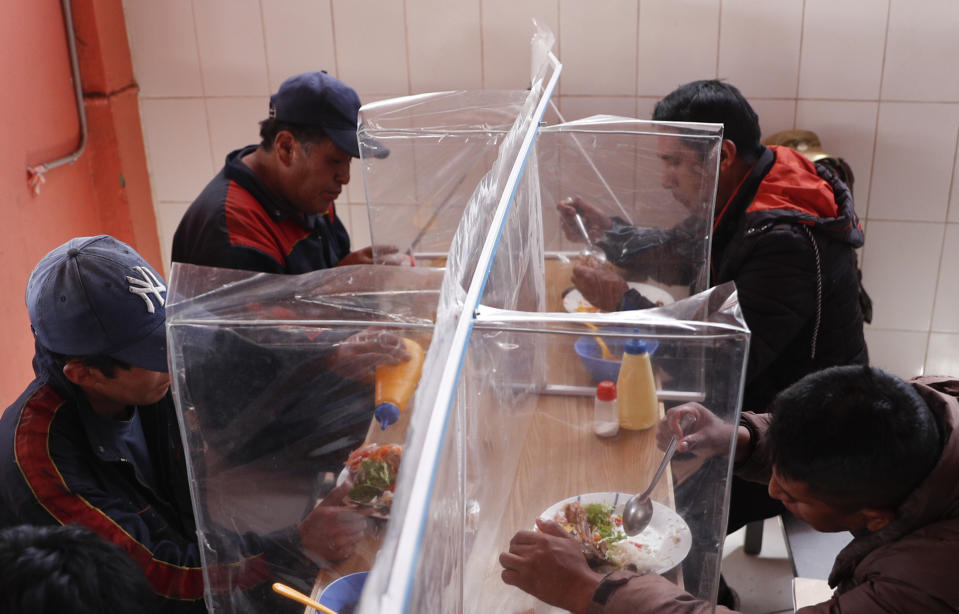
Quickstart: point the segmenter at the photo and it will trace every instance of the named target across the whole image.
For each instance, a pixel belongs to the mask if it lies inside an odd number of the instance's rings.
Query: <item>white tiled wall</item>
[[[876,100],[880,91],[887,20],[886,3],[873,0],[806,0],[803,24],[798,95],[805,99]]]
[[[720,0],[677,0],[673,1],[646,1],[639,4],[638,85],[637,93],[641,96],[660,98],[681,84],[716,74],[720,31],[719,26]]]
[[[797,94],[800,44],[803,27],[802,15],[804,3],[800,1],[772,2],[765,0],[723,0],[721,4],[718,72],[718,76],[728,79],[739,87],[747,98],[794,98]]]
[[[268,97],[288,75],[323,68],[354,85],[364,101],[439,89],[525,87],[529,67],[528,41],[533,17],[556,33],[556,53],[565,66],[556,101],[568,120],[600,112],[649,117],[656,100],[679,84],[698,78],[723,78],[740,87],[756,108],[764,134],[797,127],[817,131],[827,151],[845,157],[855,169],[857,208],[867,227],[867,245],[861,252],[865,282],[875,302],[875,320],[866,330],[873,362],[903,375],[959,370],[959,125],[959,83],[953,61],[959,54],[959,2],[949,0],[573,0],[124,0],[159,229],[166,255],[179,215],[221,165],[226,151],[257,141],[257,122],[265,116]],[[361,186],[355,181],[339,208],[358,246],[370,241]]]

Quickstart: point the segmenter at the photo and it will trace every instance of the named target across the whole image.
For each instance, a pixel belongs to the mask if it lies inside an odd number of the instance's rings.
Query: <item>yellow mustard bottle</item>
[[[393,365],[378,365],[375,370],[374,393],[374,415],[384,430],[399,419],[401,412],[406,411],[409,402],[418,384],[421,375],[425,354],[421,345],[411,339],[403,338],[406,350],[410,356],[409,360]]]
[[[650,358],[645,340],[640,339],[631,339],[626,343],[617,383],[620,428],[631,430],[643,430],[654,426],[659,418],[658,403]]]

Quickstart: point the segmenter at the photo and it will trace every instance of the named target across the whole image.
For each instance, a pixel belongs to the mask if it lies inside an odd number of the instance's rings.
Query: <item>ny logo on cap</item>
[[[133,269],[138,272],[143,278],[142,279],[130,276],[126,276],[126,280],[131,284],[128,288],[129,292],[139,295],[146,302],[147,312],[151,314],[155,313],[155,307],[148,295],[155,296],[160,306],[164,306],[165,300],[161,293],[167,290],[161,281],[148,268],[137,266]]]

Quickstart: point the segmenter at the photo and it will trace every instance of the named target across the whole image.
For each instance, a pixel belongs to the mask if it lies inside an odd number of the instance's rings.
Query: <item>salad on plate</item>
[[[396,478],[402,454],[402,446],[391,444],[369,444],[352,452],[345,464],[346,481],[351,485],[345,498],[346,502],[361,506],[372,507],[375,515],[388,516],[392,503]]]
[[[684,559],[691,545],[691,536],[688,526],[671,508],[653,500],[654,509],[653,520],[644,531],[634,536],[628,536],[622,526],[622,508],[629,495],[622,493],[589,493],[558,502],[541,514],[541,518],[555,521],[574,538],[581,543],[584,555],[591,568],[605,572],[627,567],[642,572],[662,573],[674,567]]]

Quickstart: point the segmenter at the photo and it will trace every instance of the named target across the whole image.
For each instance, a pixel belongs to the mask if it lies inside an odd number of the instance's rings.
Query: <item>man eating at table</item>
[[[316,570],[314,561],[337,561],[349,557],[366,529],[366,519],[341,503],[345,490],[335,491],[295,525],[267,535],[230,533],[234,543],[211,543],[238,556],[227,564],[202,568],[181,436],[169,387],[165,322],[166,286],[161,276],[131,247],[107,235],[74,238],[47,254],[36,266],[27,283],[26,302],[36,343],[35,380],[0,419],[0,526],[80,524],[121,548],[144,572],[155,593],[163,599],[163,612],[204,612],[204,583],[213,582],[212,590],[230,591],[241,599],[247,590],[273,597],[267,582],[279,579],[308,589]],[[346,340],[337,349],[354,360],[372,348],[369,343]],[[289,604],[276,596],[276,612]]]
[[[322,70],[290,76],[270,99],[269,116],[260,123],[261,142],[229,153],[222,169],[187,209],[173,237],[171,260],[205,266],[297,275],[338,266],[375,263],[372,245],[352,252],[350,237],[333,204],[351,178],[351,161],[361,155],[357,132],[360,99],[353,88]],[[385,158],[389,150],[371,138],[363,142],[363,157]],[[377,262],[402,263],[406,258],[396,258],[396,247],[376,245]]]
[[[742,408],[763,413],[777,393],[809,373],[837,365],[869,364],[863,328],[863,294],[854,250],[864,245],[864,237],[849,188],[826,166],[815,164],[791,148],[761,145],[759,118],[745,97],[733,85],[716,80],[701,80],[682,85],[657,103],[652,118],[657,121],[722,123],[723,127],[712,227],[700,228],[706,221],[693,216],[672,229],[641,228],[610,217],[580,199],[557,204],[567,238],[583,240],[573,219],[578,212],[594,242],[603,248],[609,261],[634,275],[648,275],[671,284],[693,283],[691,261],[698,241],[711,236],[709,285],[735,281],[739,300],[751,337]],[[700,151],[675,138],[661,139],[659,156],[663,163],[662,184],[682,207],[692,211],[701,205],[701,183],[706,172]],[[587,262],[573,267],[573,282],[587,300],[606,311],[653,307],[611,267]],[[731,533],[748,522],[777,515],[783,507],[756,484],[734,478],[726,533]],[[735,604],[735,597],[724,583],[722,603]],[[687,574],[687,581],[696,584],[696,579]]]
[[[659,442],[676,435],[680,450],[705,458],[726,454],[735,430],[737,474],[745,478],[768,484],[768,493],[819,532],[851,531],[855,539],[838,554],[828,581],[835,591],[830,601],[801,609],[799,613],[954,612],[959,608],[959,586],[951,569],[959,552],[959,435],[959,380],[943,377],[923,377],[907,382],[876,368],[848,366],[828,369],[807,376],[778,395],[769,414],[744,413],[739,426],[728,425],[700,404],[689,403],[671,409],[660,425]],[[713,604],[695,598],[661,576],[622,570],[603,575],[590,569],[578,543],[556,523],[537,520],[538,532],[520,531],[512,538],[508,552],[500,554],[503,580],[549,603],[579,614],[658,613],[713,612]],[[678,425],[687,414],[696,418],[685,432]],[[731,611],[719,605],[717,612]]]

